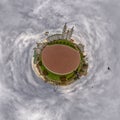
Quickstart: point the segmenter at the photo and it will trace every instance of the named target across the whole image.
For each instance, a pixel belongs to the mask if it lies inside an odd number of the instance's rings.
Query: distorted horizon
[[[120,27],[120,16],[119,12],[120,8],[120,0],[66,0],[63,1],[57,0],[1,0],[0,3],[0,120],[120,120],[120,76],[119,72],[120,64],[120,52],[119,54],[120,46],[120,33],[119,35]],[[72,37],[76,40],[81,43],[85,46],[85,50],[88,60],[89,67],[87,76],[84,76],[72,84],[67,86],[54,86],[50,84],[44,82],[42,79],[38,78],[32,69],[31,63],[33,54],[33,49],[37,43],[43,40],[47,37],[43,34],[48,30],[50,35],[54,33],[60,33],[63,27],[64,23],[67,23],[70,28],[74,25],[74,32]]]

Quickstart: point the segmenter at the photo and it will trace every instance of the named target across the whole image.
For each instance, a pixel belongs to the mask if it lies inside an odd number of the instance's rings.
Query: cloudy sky
[[[120,13],[119,15],[120,7],[120,0],[51,0],[0,0],[0,120],[120,120],[120,74],[119,70],[120,64],[120,22]],[[44,32],[49,31],[50,35],[54,33],[60,33],[64,24],[66,21],[69,27],[74,26],[75,30],[74,31],[73,38],[85,45],[85,51],[87,55],[89,66],[88,75],[79,79],[79,80],[72,84],[68,86],[63,87],[50,85],[51,84],[44,83],[44,81],[37,77],[32,69],[31,64],[33,53],[33,48],[35,47],[35,43],[41,41],[45,39]],[[110,70],[107,70],[109,66]]]

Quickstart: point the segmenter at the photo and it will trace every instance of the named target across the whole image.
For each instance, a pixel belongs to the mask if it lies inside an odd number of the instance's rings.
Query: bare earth
[[[64,45],[50,45],[52,46],[47,46],[43,49],[42,54],[42,61],[46,68],[52,72],[58,74],[67,74],[72,72],[79,66],[80,62],[80,56],[79,51],[76,50],[68,46]]]

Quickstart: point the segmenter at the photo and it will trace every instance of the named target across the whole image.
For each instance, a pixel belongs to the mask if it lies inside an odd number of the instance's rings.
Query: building
[[[55,34],[48,37],[47,38],[48,43],[50,41],[63,39],[70,40],[73,33],[73,31],[74,27],[71,28],[71,30],[67,30],[67,26],[66,22],[63,28],[62,34]]]
[[[65,39],[66,37],[67,25],[67,24],[66,22],[63,28],[62,35],[62,39]]]

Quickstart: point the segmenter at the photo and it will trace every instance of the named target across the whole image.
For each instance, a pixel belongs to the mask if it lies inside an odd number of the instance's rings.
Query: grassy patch
[[[77,49],[76,44],[75,44],[70,41],[66,40],[53,40],[55,41],[48,42],[48,45],[60,44],[69,46],[77,50],[78,50],[78,47]]]

